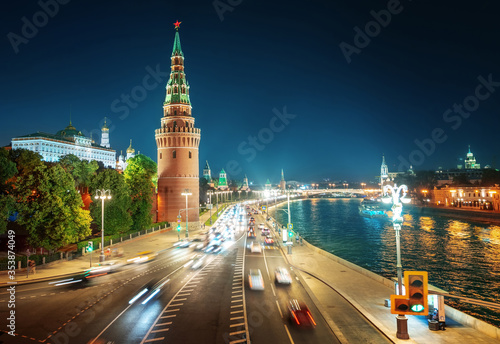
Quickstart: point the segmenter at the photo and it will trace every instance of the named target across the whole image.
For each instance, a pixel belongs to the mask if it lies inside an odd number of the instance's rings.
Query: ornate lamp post
[[[100,262],[101,262],[105,261],[104,248],[104,200],[107,199],[111,199],[111,194],[109,189],[96,189],[95,199],[99,199],[100,198],[102,202],[102,209],[101,214],[102,212],[101,227],[101,245]]]
[[[403,206],[401,202],[405,203],[409,203],[411,200],[405,197],[408,191],[407,185],[402,185],[398,187],[396,183],[394,186],[388,185],[383,185],[383,193],[387,196],[381,197],[384,203],[393,203],[392,208],[393,215],[392,220],[396,238],[397,262],[398,293],[398,295],[403,295],[402,276],[401,252],[400,247],[400,234],[401,226],[403,222],[402,211]],[[397,322],[397,338],[404,339],[409,339],[407,328],[407,319],[404,314],[396,316]],[[391,195],[387,194],[390,190]]]
[[[185,235],[187,239],[188,237],[188,196],[192,195],[192,194],[189,189],[185,189],[185,191],[180,195],[186,196],[186,233]]]

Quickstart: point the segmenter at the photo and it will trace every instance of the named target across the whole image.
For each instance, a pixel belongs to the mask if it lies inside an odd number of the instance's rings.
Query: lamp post
[[[185,237],[188,238],[188,196],[192,195],[192,194],[189,189],[185,189],[185,191],[180,195],[186,196],[186,232]]]
[[[96,189],[95,199],[99,199],[100,198],[102,202],[102,209],[101,214],[102,212],[101,227],[101,243],[100,262],[101,262],[105,261],[104,248],[104,200],[107,199],[111,199],[111,194],[109,189]]]
[[[393,203],[392,207],[393,215],[392,220],[396,238],[397,262],[398,293],[398,295],[403,295],[402,276],[401,254],[400,245],[400,232],[403,221],[402,212],[403,207],[401,202],[405,203],[409,203],[411,200],[405,197],[408,191],[407,185],[402,185],[398,187],[395,183],[394,186],[388,185],[384,185],[383,190],[385,196],[382,199],[384,203]],[[405,314],[396,316],[397,322],[397,338],[404,339],[409,339],[407,328],[407,319]],[[388,191],[391,191],[391,196],[388,195]]]

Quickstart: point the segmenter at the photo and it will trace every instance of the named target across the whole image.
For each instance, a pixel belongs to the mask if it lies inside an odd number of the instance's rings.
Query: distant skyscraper
[[[473,154],[470,150],[470,144],[469,147],[468,152],[464,162],[465,164],[465,169],[480,169],[480,164],[478,164],[477,165],[476,160]]]
[[[178,31],[179,23],[175,23],[176,30],[171,58],[171,74],[166,86],[166,96],[163,105],[163,116],[161,120],[161,128],[155,131],[155,136],[157,147],[158,175],[158,221],[164,221],[175,222],[180,210],[186,208],[186,196],[181,195],[187,188],[192,194],[188,198],[189,223],[199,224],[199,157],[198,150],[201,134],[200,129],[194,127],[194,118],[191,113],[192,109],[189,96],[189,87],[184,70],[184,56],[182,50]],[[184,210],[181,214],[185,222],[185,214]]]

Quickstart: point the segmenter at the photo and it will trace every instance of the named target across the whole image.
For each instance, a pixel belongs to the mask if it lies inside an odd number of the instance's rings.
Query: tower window
[[[177,158],[176,157],[176,152],[174,149],[173,154],[173,159]]]
[[[192,157],[192,153],[193,152],[189,151],[189,159],[193,158]]]
[[[173,122],[173,127],[177,127],[176,121]]]
[[[160,151],[160,159],[162,159],[162,153]]]

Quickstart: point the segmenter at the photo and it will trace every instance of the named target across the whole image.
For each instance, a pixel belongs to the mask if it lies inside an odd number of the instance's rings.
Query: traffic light
[[[428,273],[425,271],[406,271],[404,274],[404,284],[406,291],[406,295],[391,295],[391,314],[418,315],[427,315],[428,311]]]
[[[177,226],[177,231],[180,232],[181,230],[181,226],[179,223]]]
[[[289,237],[293,237],[293,232],[292,231],[288,231],[288,233]]]
[[[428,311],[428,275],[427,271],[405,271],[404,275],[405,285],[407,290],[407,294],[406,296],[409,300],[409,307],[410,309],[408,314],[419,315],[427,315]]]
[[[93,250],[93,243],[94,242],[90,241],[89,240],[87,248],[87,252],[92,252]]]
[[[409,303],[409,299],[407,299],[406,295],[391,295],[391,313],[394,314],[409,314],[406,312],[408,312],[410,308]]]

